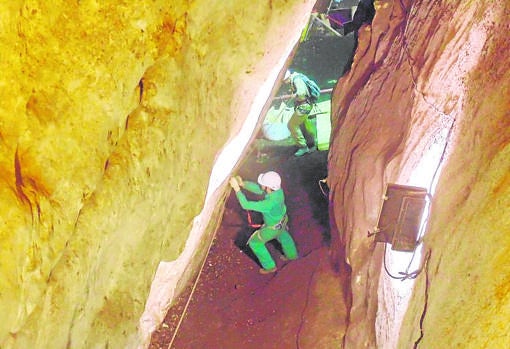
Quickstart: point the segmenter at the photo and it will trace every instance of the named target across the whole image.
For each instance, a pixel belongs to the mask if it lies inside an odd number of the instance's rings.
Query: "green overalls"
[[[269,241],[275,239],[281,244],[285,257],[292,260],[298,258],[297,250],[294,242],[291,236],[287,230],[287,217],[284,193],[282,189],[266,193],[264,199],[260,201],[249,201],[241,190],[236,193],[242,209],[256,211],[262,214],[264,221],[264,225],[258,230],[253,233],[249,239],[248,244],[257,257],[263,268],[267,270],[275,268],[276,264],[265,245]],[[256,194],[265,194],[264,190],[256,183],[248,181],[244,181],[244,189]]]

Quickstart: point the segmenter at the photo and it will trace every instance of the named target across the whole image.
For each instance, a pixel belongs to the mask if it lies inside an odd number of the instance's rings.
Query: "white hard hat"
[[[291,71],[289,70],[287,70],[284,76],[284,79],[282,80],[287,81],[290,77],[291,75]]]
[[[265,173],[261,173],[258,177],[258,183],[262,186],[268,187],[273,190],[279,190],[281,187],[281,178],[280,176],[277,172],[271,171]]]

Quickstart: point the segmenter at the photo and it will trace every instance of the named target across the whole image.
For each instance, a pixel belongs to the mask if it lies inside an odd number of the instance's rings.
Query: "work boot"
[[[297,158],[298,157],[302,156],[310,152],[310,149],[306,146],[304,147],[303,147],[297,150],[294,154]]]
[[[259,269],[259,273],[265,275],[263,274],[268,274],[276,272],[277,268],[278,267],[273,267],[275,268],[267,269],[261,268]]]

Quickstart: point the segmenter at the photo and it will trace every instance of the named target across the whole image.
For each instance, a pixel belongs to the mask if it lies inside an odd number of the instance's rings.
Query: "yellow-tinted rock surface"
[[[302,23],[295,18],[309,10],[313,1],[206,1],[98,2],[90,0],[52,4],[42,1],[9,1],[1,5],[0,196],[0,293],[0,348],[47,348],[134,347],[137,343],[137,328],[158,263],[178,259],[185,246],[193,219],[202,209],[212,165],[218,150],[239,130],[260,85],[278,62]],[[375,1],[377,13],[372,26],[362,27],[352,69],[335,90],[332,109],[333,131],[330,153],[329,176],[333,236],[331,250],[334,263],[348,262],[352,302],[344,347],[418,348],[502,348],[510,346],[510,179],[509,6],[505,0],[420,3],[405,1]],[[383,248],[366,235],[375,226],[384,185],[390,182],[426,186],[433,180],[443,147],[446,151],[434,197],[425,245],[424,271],[418,277],[406,316],[406,304],[381,270]],[[315,343],[308,337],[302,343]]]
[[[43,1],[9,1],[1,5],[1,41],[0,164],[1,260],[0,343],[1,348],[57,348],[124,347],[133,343],[155,269],[161,260],[175,260],[181,253],[194,217],[202,207],[215,154],[239,127],[264,76],[274,67],[300,29],[292,26],[298,16],[310,10],[310,1],[170,1],[123,1],[97,2],[92,0],[54,3]],[[278,29],[277,25],[288,26],[271,43],[263,39]],[[243,88],[242,81],[251,81],[249,89]],[[268,66],[253,69],[263,60]]]

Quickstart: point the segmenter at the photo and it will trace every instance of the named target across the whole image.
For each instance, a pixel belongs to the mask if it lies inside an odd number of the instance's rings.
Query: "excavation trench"
[[[264,161],[257,159],[258,146],[245,160],[238,173],[244,178],[256,180],[257,173],[271,169],[281,172],[290,220],[289,227],[298,247],[300,259],[290,262],[281,262],[279,246],[270,244],[269,249],[277,263],[278,270],[275,274],[263,275],[258,274],[259,265],[246,246],[247,239],[255,229],[249,225],[247,212],[242,210],[232,192],[227,200],[223,218],[201,272],[195,285],[190,285],[169,311],[163,323],[152,337],[151,348],[302,348],[339,347],[345,325],[346,314],[342,289],[342,275],[335,274],[331,269],[328,254],[329,228],[328,215],[328,201],[319,185],[319,181],[327,176],[327,151],[319,151],[297,158],[292,155],[297,147],[290,145],[275,145],[259,140],[266,143],[263,147]],[[252,213],[252,223],[260,222],[260,217]]]
[[[327,193],[319,181],[327,177],[328,150],[318,150],[299,158],[293,155],[297,148],[290,140],[270,141],[264,138],[262,130],[237,171],[243,178],[254,181],[260,172],[275,170],[281,174],[288,208],[290,232],[296,242],[300,259],[288,263],[279,259],[281,252],[278,244],[269,244],[270,251],[277,264],[278,270],[275,274],[260,275],[258,262],[246,245],[248,238],[257,229],[249,225],[249,217],[255,223],[261,223],[261,217],[255,212],[248,213],[242,210],[232,190],[226,201],[221,222],[199,275],[173,303],[162,325],[153,333],[150,348],[290,348],[332,348],[341,346],[347,318],[343,285],[349,285],[345,275],[334,272],[331,263],[329,246],[330,236]],[[321,32],[316,25],[309,33],[308,39],[300,44],[292,60],[291,69],[308,74],[324,89],[331,90],[350,64],[355,45],[354,34],[340,37]],[[313,119],[315,125],[329,123],[330,114],[328,110]],[[329,93],[324,93],[319,102],[330,99]],[[284,85],[276,95],[288,93]],[[276,98],[275,104],[282,103]]]

